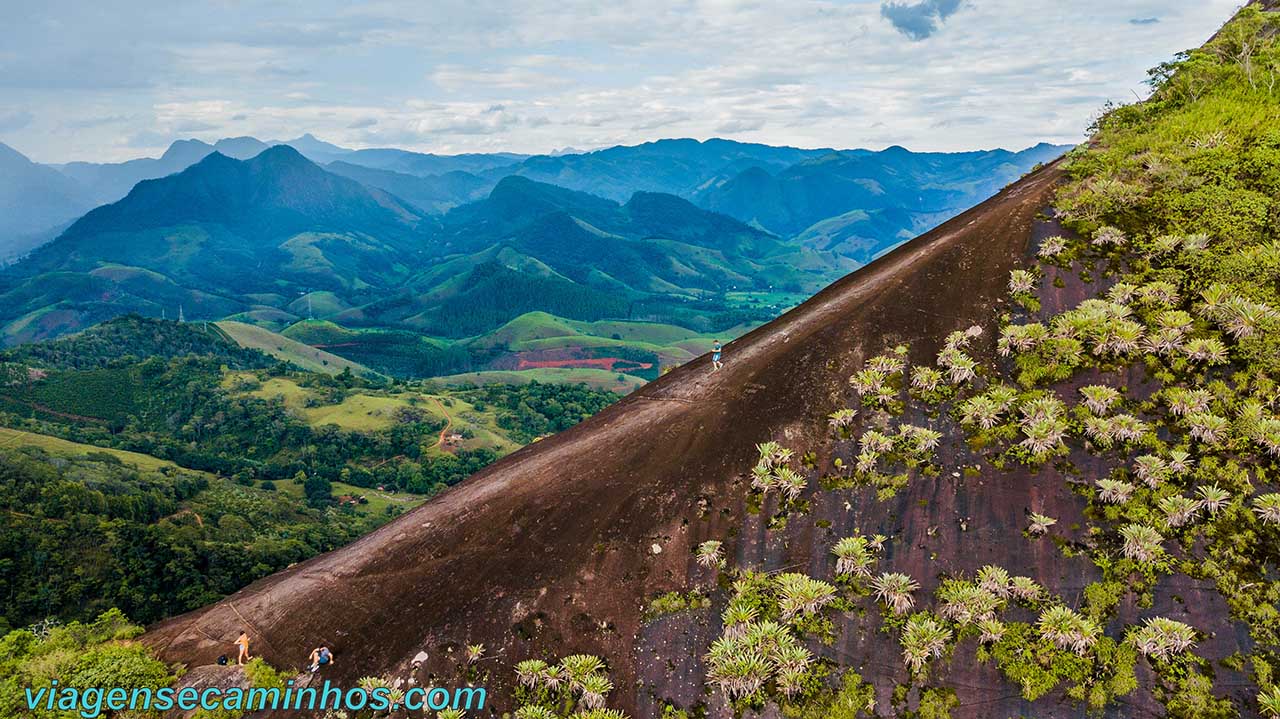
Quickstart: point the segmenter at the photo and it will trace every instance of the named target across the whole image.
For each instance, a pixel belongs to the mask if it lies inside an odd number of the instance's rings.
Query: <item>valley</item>
[[[242,138],[213,144],[178,142],[160,160],[113,166],[30,167],[94,187],[87,194],[113,202],[95,209],[0,273],[0,334],[7,345],[53,338],[125,313],[216,322],[239,341],[320,372],[331,366],[402,378],[441,377],[512,381],[546,377],[546,369],[573,370],[597,387],[607,384],[587,371],[615,372],[615,389],[626,390],[774,317],[841,275],[965,207],[1065,148],[1043,145],[1018,153],[915,154],[897,147],[880,152],[780,148],[723,141],[670,140],[551,158],[509,156],[430,156],[401,151],[346,151],[311,139],[266,144]],[[758,216],[757,208],[782,203],[783,216]],[[539,323],[571,328],[543,338]]]

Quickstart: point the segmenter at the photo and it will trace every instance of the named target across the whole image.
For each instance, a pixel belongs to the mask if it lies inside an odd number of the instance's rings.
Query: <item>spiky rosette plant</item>
[[[740,638],[748,632],[752,624],[758,618],[758,610],[752,602],[742,597],[735,597],[728,605],[722,615],[724,626],[724,637],[732,639]]]
[[[604,707],[607,695],[613,690],[613,685],[606,675],[598,673],[593,673],[585,676],[579,684],[579,697],[582,704],[589,710],[598,710]]]
[[[841,437],[847,438],[857,416],[857,410],[845,408],[829,414],[828,420],[830,427]]]
[[[939,591],[939,598],[941,602],[941,613],[944,618],[951,620],[962,626],[975,623],[982,619],[991,619],[1002,604],[1000,598],[990,591],[973,583],[952,581],[944,584]]]
[[[759,691],[770,678],[772,671],[767,658],[757,650],[738,641],[721,638],[713,643],[705,658],[708,664],[707,682],[718,688],[731,700],[752,695]]]
[[[908,575],[901,573],[889,573],[885,572],[872,581],[872,587],[878,600],[882,602],[892,613],[899,615],[904,614],[911,610],[914,605],[913,593],[919,589],[919,584]]]
[[[977,625],[979,632],[979,642],[985,645],[997,643],[1002,639],[1006,631],[1004,623],[996,619],[990,618],[978,621]]]
[[[1213,446],[1221,445],[1227,438],[1230,426],[1229,420],[1215,414],[1204,412],[1187,416],[1186,421],[1192,438],[1206,445]]]
[[[1265,454],[1280,457],[1280,418],[1271,416],[1261,401],[1254,399],[1250,399],[1241,404],[1237,421],[1241,434],[1256,444]]]
[[[558,691],[566,680],[566,673],[563,667],[559,665],[550,665],[542,672],[541,683],[550,691]]]
[[[1084,419],[1084,434],[1093,444],[1105,449],[1114,445],[1116,438],[1113,431],[1112,418],[1091,416]]]
[[[807,486],[807,481],[804,476],[788,467],[782,467],[774,471],[774,475],[776,480],[778,489],[787,500],[795,501],[802,495]]]
[[[436,719],[465,719],[465,710],[454,708],[447,708],[436,713]]]
[[[974,326],[964,330],[956,330],[948,333],[944,341],[944,351],[950,350],[952,351],[961,350],[965,348],[970,344],[971,340],[981,335],[982,331],[980,327]]]
[[[1011,271],[1008,284],[1009,292],[1014,295],[1023,295],[1035,293],[1039,281],[1033,272],[1021,269]]]
[[[1055,235],[1044,239],[1037,250],[1037,256],[1042,259],[1053,259],[1065,251],[1068,245],[1068,240],[1064,237]]]
[[[1101,633],[1101,627],[1093,620],[1079,614],[1065,606],[1056,605],[1043,611],[1037,621],[1037,626],[1041,637],[1063,650],[1069,650],[1082,656],[1088,653],[1089,649],[1095,645]]]
[[[1157,488],[1170,478],[1171,472],[1166,461],[1156,455],[1142,455],[1134,459],[1134,474],[1138,479],[1152,488]]]
[[[778,595],[778,604],[782,617],[787,622],[799,617],[815,614],[836,599],[836,588],[827,583],[799,573],[782,573],[775,578]]]
[[[833,546],[832,553],[837,557],[836,570],[836,575],[864,578],[870,578],[876,559],[873,552],[869,546],[867,538],[860,536],[844,537]]]
[[[1112,432],[1118,441],[1130,444],[1141,442],[1151,431],[1150,425],[1144,421],[1130,414],[1116,414],[1111,418],[1112,426]]]
[[[1134,300],[1138,287],[1132,283],[1126,282],[1119,282],[1114,285],[1106,292],[1105,296],[1108,301],[1119,304],[1126,304]]]
[[[855,468],[857,472],[864,474],[869,474],[876,470],[880,455],[877,451],[862,450],[856,458]]]
[[[1039,600],[1043,593],[1043,588],[1031,578],[1024,576],[1014,576],[1010,582],[1010,592],[1013,597],[1020,600],[1031,602]]]
[[[758,465],[752,469],[752,488],[760,493],[765,494],[777,487],[777,481],[773,471],[766,466]]]
[[[1183,241],[1183,237],[1178,235],[1166,234],[1157,237],[1151,240],[1146,256],[1150,258],[1155,258],[1177,252],[1182,247]]]
[[[985,430],[993,428],[1000,423],[1001,416],[1006,408],[992,398],[985,395],[977,395],[963,402],[960,407],[962,425],[975,425]]]
[[[1043,343],[1050,338],[1049,330],[1039,322],[1020,325],[1009,325],[1003,328],[1000,337],[997,341],[997,352],[1002,356],[1007,357],[1017,352],[1028,352],[1037,348]]]
[[[911,388],[922,393],[933,393],[938,389],[943,379],[943,375],[941,371],[935,368],[923,365],[914,367],[911,374]]]
[[[514,719],[558,719],[557,715],[547,708],[537,705],[527,705],[518,709],[514,714]]]
[[[1271,717],[1280,717],[1280,687],[1272,687],[1270,690],[1258,693],[1257,698],[1259,707],[1264,716]]]
[[[938,355],[937,359],[939,366],[943,367],[948,381],[954,385],[959,385],[972,380],[976,378],[978,365],[973,359],[959,349],[951,348],[944,348]]]
[[[1136,298],[1142,304],[1151,308],[1161,308],[1177,305],[1181,300],[1177,286],[1165,281],[1151,281],[1138,288],[1136,292]]]
[[[1172,527],[1180,527],[1192,522],[1202,507],[1201,501],[1180,495],[1174,495],[1160,499],[1156,507],[1165,515],[1166,522]]]
[[[1215,485],[1204,485],[1197,488],[1197,493],[1204,508],[1210,515],[1216,514],[1230,503],[1231,497],[1230,492]]]
[[[1019,410],[1022,416],[1021,422],[1025,424],[1044,419],[1061,418],[1065,413],[1065,405],[1058,399],[1050,394],[1029,399],[1020,405]]]
[[[1188,416],[1209,411],[1213,397],[1211,393],[1202,389],[1189,389],[1180,387],[1166,388],[1162,393],[1163,399],[1170,412],[1176,416]]]
[[[1170,473],[1175,476],[1181,476],[1192,470],[1193,464],[1189,453],[1183,450],[1177,449],[1169,451],[1167,465]]]
[[[1115,227],[1109,226],[1104,226],[1096,230],[1091,241],[1091,244],[1098,247],[1120,247],[1128,244],[1128,238],[1125,232]]]
[[[870,359],[866,363],[866,368],[880,373],[885,376],[894,375],[902,373],[905,367],[905,363],[901,356],[894,354],[887,354],[885,355],[879,355]]]
[[[529,688],[537,687],[548,667],[547,662],[539,659],[528,659],[520,662],[516,664],[515,669],[518,683],[522,686]]]
[[[1029,518],[1028,533],[1034,536],[1041,536],[1048,532],[1049,528],[1056,524],[1057,520],[1051,517],[1036,513],[1030,513]]]
[[[883,372],[866,368],[849,377],[849,383],[859,396],[864,399],[872,395],[876,395],[883,387],[889,377]]]
[[[572,715],[572,719],[630,719],[628,715],[618,710],[610,709],[589,709],[584,711],[578,712]]]
[[[1134,485],[1123,481],[1107,479],[1101,479],[1096,482],[1099,489],[1098,500],[1110,504],[1123,504],[1128,502],[1132,497],[1136,489]]]
[[[1151,617],[1146,620],[1143,627],[1132,632],[1129,638],[1139,652],[1150,658],[1165,661],[1190,649],[1195,644],[1196,632],[1194,628],[1184,623],[1162,617]]]
[[[559,665],[572,691],[581,691],[587,678],[605,670],[605,664],[601,659],[592,655],[577,654],[567,656],[562,658]]]
[[[1276,317],[1276,311],[1266,304],[1254,302],[1240,297],[1230,297],[1222,305],[1221,309],[1214,318],[1228,335],[1237,340],[1253,337],[1265,327],[1274,324]]]
[[[1270,524],[1280,525],[1280,493],[1269,493],[1254,498],[1252,504],[1255,513],[1261,521]]]
[[[1114,404],[1120,400],[1121,396],[1119,391],[1109,386],[1103,385],[1091,385],[1082,387],[1079,391],[1083,398],[1086,409],[1095,415],[1102,415],[1107,413]]]
[[[1147,350],[1167,357],[1171,357],[1183,352],[1185,348],[1185,342],[1192,328],[1193,321],[1190,315],[1184,311],[1178,310],[1165,310],[1156,315],[1143,345]]]
[[[797,643],[792,635],[787,634],[787,640],[774,644],[769,654],[770,659],[779,673],[786,672],[798,674],[804,673],[814,661],[813,655],[809,650]]]
[[[1225,363],[1228,358],[1228,351],[1225,345],[1215,338],[1196,338],[1188,341],[1182,349],[1187,359],[1208,366],[1212,366]]]
[[[1192,254],[1197,253],[1207,249],[1211,241],[1210,235],[1203,233],[1194,233],[1186,235],[1182,239],[1182,251]]]
[[[1011,578],[1009,572],[1002,567],[993,565],[986,565],[979,570],[977,576],[978,585],[995,596],[1002,599],[1011,597]]]
[[[899,425],[898,432],[899,444],[903,445],[903,451],[912,458],[922,461],[926,460],[933,455],[939,444],[942,436],[940,432],[928,428],[907,424]]]
[[[709,540],[700,544],[696,551],[696,560],[699,566],[710,569],[723,567],[725,562],[723,546],[722,542],[718,540]]]
[[[1054,452],[1063,451],[1064,447],[1063,441],[1066,435],[1068,427],[1067,423],[1060,417],[1038,419],[1023,423],[1022,428],[1024,438],[1019,444],[1027,449],[1038,460]]]
[[[759,458],[757,466],[762,466],[766,468],[771,469],[785,465],[791,460],[793,453],[791,449],[784,447],[777,442],[771,441],[757,445]]]
[[[940,658],[952,636],[951,630],[927,614],[918,614],[909,618],[902,632],[903,659],[907,667],[915,674],[921,673],[931,658]]]
[[[874,452],[878,454],[888,452],[892,450],[894,446],[893,438],[886,434],[874,429],[869,429],[863,433],[859,439],[859,444],[862,451]]]
[[[1146,525],[1134,524],[1127,524],[1119,530],[1123,540],[1123,546],[1122,551],[1124,556],[1139,562],[1152,562],[1164,556],[1163,537],[1154,529]]]

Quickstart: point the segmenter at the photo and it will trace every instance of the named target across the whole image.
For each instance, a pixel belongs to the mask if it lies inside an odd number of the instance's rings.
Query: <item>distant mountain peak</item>
[[[280,144],[270,146],[248,161],[257,164],[272,164],[283,167],[287,166],[302,167],[313,167],[319,170],[320,168],[308,159],[298,150],[287,144]]]
[[[5,143],[0,142],[0,162],[23,162],[28,164],[32,164],[31,160],[23,154]]]

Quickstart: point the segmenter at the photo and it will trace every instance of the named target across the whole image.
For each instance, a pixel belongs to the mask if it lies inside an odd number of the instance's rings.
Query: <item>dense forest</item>
[[[0,629],[23,626],[48,618],[88,618],[114,607],[138,621],[148,622],[198,607],[291,564],[347,543],[386,520],[356,513],[353,509],[312,508],[285,493],[244,486],[211,475],[172,468],[142,472],[110,454],[98,453],[75,459],[54,456],[36,449],[0,450],[0,510],[7,519],[0,523]]]
[[[446,422],[416,407],[416,393],[381,428],[361,431],[308,420],[278,397],[263,398],[245,390],[281,379],[307,393],[307,404],[335,407],[352,395],[393,399],[410,395],[409,386],[390,379],[308,373],[232,344],[215,329],[128,316],[54,342],[22,346],[0,354],[0,427],[88,445],[73,457],[18,443],[0,442],[0,585],[0,629],[23,626],[45,618],[88,619],[113,607],[144,623],[198,607],[283,567],[347,543],[398,514],[404,505],[388,504],[378,513],[363,505],[357,491],[413,495],[415,502],[445,489],[498,459],[499,451],[483,446],[442,451],[436,445]],[[495,424],[518,444],[571,426],[615,401],[617,395],[585,387],[536,384],[462,389],[453,395],[496,417]],[[144,470],[120,460],[120,450],[156,457],[158,468]]]

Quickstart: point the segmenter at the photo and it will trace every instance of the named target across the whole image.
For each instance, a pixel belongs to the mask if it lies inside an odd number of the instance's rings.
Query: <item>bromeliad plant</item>
[[[837,557],[836,570],[837,576],[864,579],[869,579],[872,575],[872,569],[876,562],[875,551],[867,537],[856,535],[843,538],[836,543],[831,552]]]
[[[915,614],[908,619],[903,629],[901,639],[904,663],[915,674],[922,675],[930,659],[940,658],[952,636],[951,630],[929,614]]]
[[[1144,626],[1131,632],[1128,638],[1142,654],[1150,658],[1162,661],[1167,661],[1176,655],[1185,652],[1194,646],[1196,635],[1195,629],[1187,624],[1162,617],[1151,617],[1146,620]]]
[[[877,599],[881,602],[895,615],[903,615],[911,610],[915,602],[913,594],[919,588],[919,584],[907,574],[885,572],[872,581],[872,588]]]
[[[595,656],[580,654],[563,657],[556,665],[540,659],[528,659],[515,664],[517,684],[516,699],[520,706],[513,715],[518,719],[558,719],[562,717],[602,717],[626,719],[626,714],[604,708],[607,698],[613,689],[604,661]]]
[[[1040,635],[1060,649],[1069,650],[1079,655],[1084,655],[1094,646],[1102,632],[1101,627],[1093,620],[1079,614],[1065,606],[1058,605],[1049,608],[1042,612],[1037,623]]]
[[[784,574],[773,577],[746,571],[733,583],[734,594],[723,616],[725,629],[720,639],[716,640],[705,658],[708,663],[707,683],[725,694],[727,700],[758,704],[767,698],[797,697],[810,685],[815,662],[813,654],[801,644],[792,620],[817,614],[835,598],[835,587],[800,574]]]

